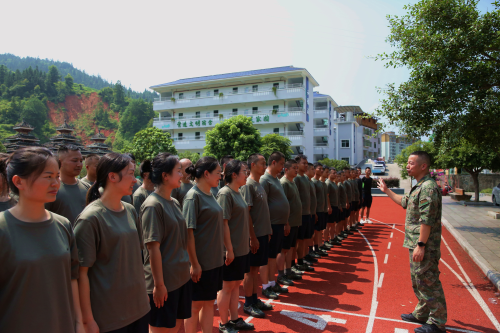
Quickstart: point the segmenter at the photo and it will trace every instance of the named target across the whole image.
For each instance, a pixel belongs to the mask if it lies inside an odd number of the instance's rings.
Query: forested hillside
[[[112,87],[115,85],[105,80],[98,75],[96,76],[87,74],[84,70],[77,69],[70,63],[38,58],[28,57],[23,58],[7,53],[5,54],[0,54],[0,65],[4,65],[9,69],[14,72],[17,70],[22,71],[29,68],[31,66],[33,70],[37,68],[43,72],[48,72],[50,66],[55,66],[57,67],[62,78],[63,78],[68,74],[70,74],[75,82],[97,90],[107,87]],[[145,89],[144,92],[136,92],[129,88],[125,91],[127,96],[133,99],[141,98],[147,101],[153,101],[153,98],[158,97],[157,93],[149,91]]]
[[[154,114],[152,103],[141,98],[137,99],[128,96],[127,90],[121,85],[120,81],[110,87],[105,87],[99,90],[75,82],[71,74],[65,74],[64,79],[56,66],[50,66],[47,71],[30,67],[24,70],[11,71],[4,65],[0,65],[0,142],[6,137],[16,133],[11,128],[23,119],[35,127],[34,133],[43,143],[48,141],[50,137],[56,134],[55,128],[66,121],[75,127],[75,134],[88,144],[88,137],[92,136],[98,128],[102,129],[106,135],[111,135],[108,142],[112,144],[115,150],[121,150],[131,141],[135,133],[147,127],[152,121]]]

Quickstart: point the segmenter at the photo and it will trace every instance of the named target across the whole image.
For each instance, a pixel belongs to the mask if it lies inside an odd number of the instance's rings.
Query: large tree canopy
[[[276,133],[271,133],[273,134],[268,134],[262,137],[262,146],[259,152],[264,156],[267,162],[269,157],[273,152],[278,151],[284,154],[286,160],[290,160],[293,153],[290,147],[291,145],[291,140]]]
[[[438,145],[444,137],[449,141],[464,137],[470,142],[476,144],[500,141],[500,108],[499,100],[500,72],[500,3],[494,2],[495,11],[480,14],[476,0],[423,0],[414,5],[408,5],[404,7],[408,12],[404,17],[388,16],[391,32],[387,40],[396,50],[390,54],[381,54],[376,58],[386,61],[386,67],[407,67],[410,71],[410,79],[398,86],[390,83],[386,89],[380,89],[387,95],[377,111],[378,115],[387,117],[390,125],[396,125],[406,134],[416,138],[434,132]]]
[[[169,152],[173,154],[178,154],[169,133],[155,127],[150,127],[136,133],[133,140],[131,150],[138,162],[148,159],[152,159],[160,153],[163,152]]]
[[[395,163],[399,166],[400,170],[400,174],[402,179],[407,179],[409,176],[407,172],[406,168],[410,154],[416,151],[425,151],[430,155],[431,159],[431,169],[437,169],[441,168],[441,167],[436,160],[436,150],[433,142],[418,141],[402,150],[400,154],[395,157]]]

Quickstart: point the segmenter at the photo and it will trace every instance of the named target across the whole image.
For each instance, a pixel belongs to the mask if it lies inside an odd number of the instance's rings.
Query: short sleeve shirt
[[[140,211],[140,216],[144,240],[144,244],[152,242],[158,242],[160,247],[163,275],[163,280],[168,292],[174,291],[182,286],[190,280],[190,267],[189,258],[187,250],[187,228],[185,220],[180,209],[180,205],[176,199],[168,200],[153,192],[144,202]],[[148,294],[152,294],[155,285],[151,269],[150,254],[145,246],[144,255],[144,270],[146,281],[146,286]]]
[[[52,213],[49,220],[37,223],[20,221],[8,211],[0,213],[0,260],[1,264],[0,275],[0,332],[75,333],[75,318],[73,310],[73,304],[71,280],[79,277],[78,253],[71,224],[65,217]]]
[[[310,191],[309,179],[305,174],[302,176],[298,175],[294,178],[294,182],[297,186],[298,192],[299,190],[300,199],[302,206],[302,215],[310,215],[311,211],[310,208],[311,204]]]
[[[326,208],[327,206],[325,203],[325,197],[323,187],[323,183],[319,180],[315,178],[312,178],[313,185],[315,190],[316,198],[317,203],[316,212],[326,212]]]
[[[370,177],[371,178],[364,177],[362,180],[363,196],[368,197],[372,196],[371,190],[372,188],[372,183],[373,179]]]
[[[45,204],[45,208],[50,211],[59,215],[61,215],[68,219],[73,225],[77,217],[83,210],[86,206],[86,198],[87,192],[90,186],[78,179],[75,185],[68,185],[61,182],[60,188],[56,196],[56,200]]]
[[[268,206],[270,214],[271,224],[286,224],[288,221],[290,210],[289,203],[285,194],[282,186],[279,179],[273,176],[266,171],[259,181],[263,188],[266,193],[268,201]]]
[[[353,194],[352,190],[351,185],[348,180],[343,183],[345,189],[347,202],[350,203],[353,201]]]
[[[105,332],[115,330],[127,326],[147,314],[150,309],[146,288],[141,251],[143,246],[138,215],[134,207],[128,203],[123,203],[124,209],[119,212],[112,211],[103,205],[102,201],[99,199],[89,204],[76,220],[74,230],[77,243],[80,263],[81,267],[89,267],[88,274],[90,285],[90,292],[91,306],[94,317],[101,331]]]
[[[193,229],[197,259],[203,271],[209,270],[223,266],[224,262],[224,233],[223,210],[217,202],[213,195],[204,193],[195,185],[189,190],[184,199],[183,209],[183,213],[188,229]]]
[[[311,215],[315,215],[317,211],[317,205],[316,188],[312,180],[310,179],[309,178],[310,192],[310,200],[311,204],[310,205]]]
[[[247,178],[247,184],[240,188],[240,192],[247,204],[251,207],[250,212],[250,216],[253,224],[255,236],[259,237],[272,234],[272,230],[267,195],[260,183],[251,178]]]
[[[248,254],[250,250],[249,243],[250,236],[249,235],[249,210],[246,202],[239,191],[235,191],[228,186],[225,186],[219,190],[217,201],[223,210],[223,219],[228,220],[228,224],[230,231],[231,243],[233,247],[234,256],[237,257],[243,256]]]
[[[403,247],[414,249],[417,245],[420,234],[421,224],[423,224],[431,226],[431,232],[426,244],[426,250],[436,251],[440,250],[441,237],[442,195],[440,189],[435,180],[428,175],[426,175],[413,187],[409,193],[402,197],[401,206],[406,209],[405,232],[405,238]]]
[[[329,196],[330,204],[333,207],[337,207],[338,205],[338,201],[339,197],[338,188],[335,184],[328,179],[327,179],[325,183],[327,184]]]
[[[339,208],[341,209],[345,209],[346,207],[347,201],[347,197],[346,190],[344,184],[339,182],[338,185],[338,191],[339,195],[338,198]]]
[[[194,185],[190,182],[187,183],[181,182],[181,186],[180,187],[173,190],[171,196],[176,199],[180,203],[181,209],[182,209],[184,198],[187,193]]]
[[[13,199],[15,198],[10,198],[10,199],[4,202],[0,202],[0,212],[2,212],[9,209],[13,207],[17,204],[17,200]]]
[[[152,192],[147,190],[141,186],[134,192],[133,197],[133,204],[135,209],[138,214],[140,213],[142,204],[143,204],[146,199]]]
[[[280,181],[289,204],[290,209],[289,220],[288,220],[290,227],[297,227],[302,225],[302,205],[300,199],[300,195],[297,188],[295,182],[289,181],[285,176],[280,179]]]
[[[323,211],[327,212],[328,210],[328,187],[326,183],[326,181],[321,181],[322,187],[323,185],[324,198],[325,202],[324,200],[325,210]]]

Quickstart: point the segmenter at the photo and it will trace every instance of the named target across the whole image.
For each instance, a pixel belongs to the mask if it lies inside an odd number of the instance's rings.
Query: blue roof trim
[[[314,91],[313,96],[314,98],[319,97],[317,98],[322,97],[331,97],[328,95],[322,94],[315,92]]]
[[[156,88],[174,85],[180,84],[184,84],[216,80],[232,78],[248,76],[267,74],[284,72],[302,70],[306,70],[303,68],[299,68],[291,66],[283,66],[285,67],[280,67],[265,69],[240,72],[207,76],[183,79],[171,82],[153,86],[150,88]]]

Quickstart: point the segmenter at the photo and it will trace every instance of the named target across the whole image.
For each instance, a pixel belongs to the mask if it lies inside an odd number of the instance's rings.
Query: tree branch
[[[482,55],[488,58],[488,60],[498,62],[496,63],[500,63],[500,60],[493,57],[485,53],[479,53]]]

